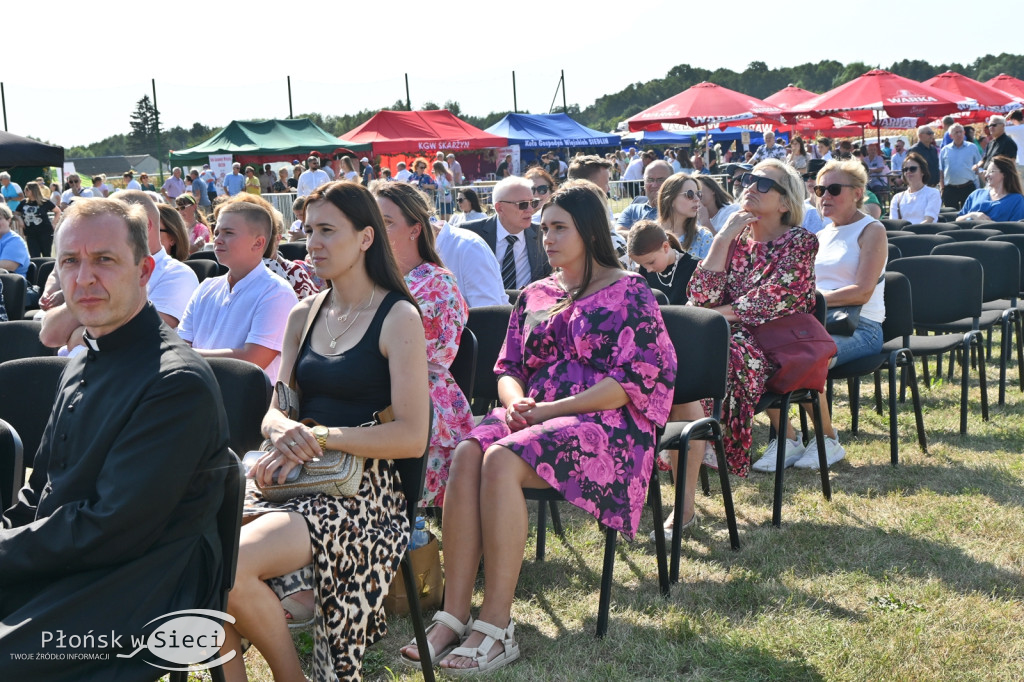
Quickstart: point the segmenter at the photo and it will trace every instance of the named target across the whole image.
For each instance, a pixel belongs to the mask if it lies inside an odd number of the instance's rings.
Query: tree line
[[[874,66],[859,62],[844,64],[831,60],[773,69],[760,61],[751,62],[742,72],[725,69],[708,70],[683,64],[674,67],[662,78],[631,84],[618,92],[600,97],[591,105],[582,109],[576,104],[569,104],[567,113],[582,124],[601,131],[612,131],[623,120],[702,81],[707,81],[760,98],[766,97],[790,84],[818,93],[824,92],[851,80],[874,68],[882,68],[914,80],[923,81],[945,71],[954,71],[983,82],[1002,73],[1024,78],[1024,55],[985,55],[966,65],[955,63],[934,65],[922,60],[903,60],[887,66]],[[72,147],[66,152],[69,158],[135,154],[146,153],[164,157],[169,149],[185,149],[203,142],[219,129],[196,122],[189,128],[178,126],[165,130],[159,125],[158,114],[147,95],[138,101],[129,118],[130,132],[112,136],[90,145]],[[368,120],[381,109],[364,109],[356,113],[339,115],[311,112],[300,114],[299,118],[308,118],[331,134],[340,136]],[[446,108],[470,124],[482,129],[493,125],[510,111],[501,111],[479,116],[463,112],[458,101],[448,100],[441,105],[429,100],[420,107],[427,110]],[[404,100],[399,99],[382,110],[409,110]]]

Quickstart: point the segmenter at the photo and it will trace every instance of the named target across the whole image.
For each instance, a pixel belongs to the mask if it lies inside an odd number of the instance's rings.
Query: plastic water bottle
[[[426,545],[430,540],[430,534],[425,527],[425,519],[421,516],[416,516],[415,528],[412,534],[410,544],[410,549],[416,549]]]

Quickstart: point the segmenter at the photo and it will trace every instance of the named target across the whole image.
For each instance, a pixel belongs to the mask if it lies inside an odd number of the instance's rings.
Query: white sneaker
[[[819,458],[816,439],[812,439],[804,451],[803,455],[794,465],[795,468],[819,470]],[[845,457],[845,450],[841,445],[836,438],[824,437],[827,464],[830,468]]]
[[[776,468],[778,441],[776,439],[771,439],[763,452],[761,457],[751,468],[754,472],[770,473],[775,472]],[[805,452],[805,449],[800,439],[786,440],[785,468],[789,468],[801,459]]]

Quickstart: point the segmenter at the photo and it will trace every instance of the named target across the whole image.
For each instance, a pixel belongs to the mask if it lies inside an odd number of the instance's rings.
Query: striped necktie
[[[509,234],[505,238],[507,245],[503,258],[501,271],[503,283],[505,289],[517,289],[517,278],[514,248],[518,240],[518,236]]]

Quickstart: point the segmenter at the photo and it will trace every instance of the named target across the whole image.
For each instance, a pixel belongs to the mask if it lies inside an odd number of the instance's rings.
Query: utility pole
[[[293,114],[292,91],[291,92],[290,74],[287,78],[288,101],[289,105],[289,120],[294,118]]]
[[[411,111],[411,102],[409,90],[409,82],[408,75],[409,74],[405,73],[405,78],[406,100],[407,110]]]
[[[567,113],[567,109],[565,87],[564,68],[561,72],[561,85],[563,100],[563,113]]]
[[[3,114],[4,124],[4,130],[7,131],[8,130],[6,110],[6,103],[4,91],[4,84],[0,81],[0,101],[2,101]]]
[[[514,113],[518,113],[517,102],[516,85],[516,81],[515,72],[513,69],[512,74],[513,100],[514,100]]]
[[[157,152],[159,178],[162,186],[164,179],[161,147],[160,140],[160,125],[155,84],[155,79],[151,79],[151,83],[153,95],[153,102],[155,125]]]

